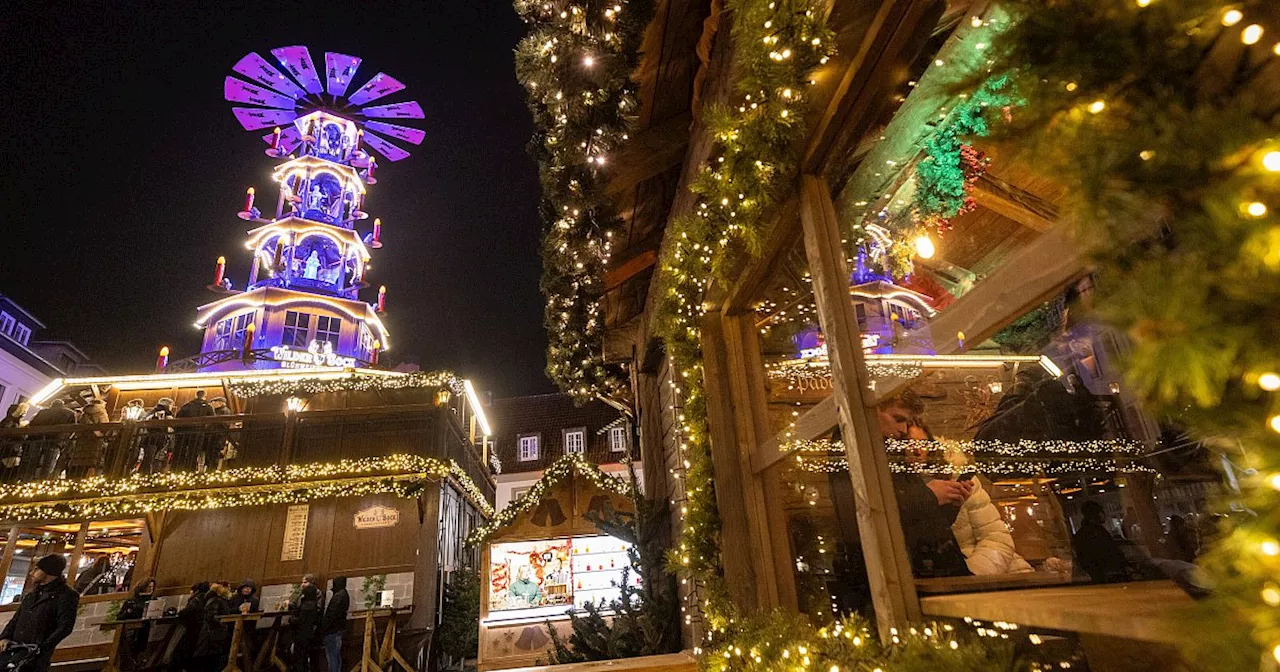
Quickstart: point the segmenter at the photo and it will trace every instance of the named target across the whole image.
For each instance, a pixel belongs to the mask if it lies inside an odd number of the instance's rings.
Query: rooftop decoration
[[[462,394],[464,390],[463,380],[446,370],[428,372],[414,372],[391,376],[362,374],[354,372],[348,376],[333,378],[291,378],[256,380],[252,379],[235,379],[228,382],[227,387],[232,394],[242,398],[276,394],[313,394],[343,391],[351,392],[446,387],[456,394]]]

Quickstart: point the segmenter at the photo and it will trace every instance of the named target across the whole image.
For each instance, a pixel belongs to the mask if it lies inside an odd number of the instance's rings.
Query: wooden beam
[[[823,178],[803,174],[800,187],[800,210],[816,303],[831,362],[833,389],[848,460],[862,547],[881,639],[888,642],[892,629],[920,619],[920,611],[887,456],[874,409],[868,407],[863,395],[870,378],[866,369],[857,320],[848,297],[849,271],[844,257],[839,224],[829,190]]]
[[[789,456],[790,452],[784,450],[786,442],[790,440],[813,440],[829,432],[839,424],[839,414],[834,396],[828,396],[797,418],[794,426],[757,446],[752,459],[752,467],[755,473],[761,472]]]
[[[633,136],[617,154],[607,159],[610,164],[619,167],[618,171],[612,174],[605,190],[607,195],[615,197],[634,187],[645,180],[652,178],[679,164],[685,153],[689,143],[692,115],[686,111],[648,128]]]
[[[74,578],[72,578],[78,571],[80,560],[83,554],[83,548],[86,540],[90,525],[89,521],[82,521],[75,537],[74,544],[68,563],[68,577],[74,584]]]
[[[421,520],[418,526],[417,555],[414,568],[413,599],[414,608],[409,620],[409,627],[415,629],[432,629],[436,623],[437,587],[439,576],[437,565],[441,490],[442,484],[438,482],[428,482],[419,498]]]
[[[611,291],[638,274],[656,264],[658,259],[657,251],[653,249],[647,249],[630,258],[608,271],[604,277],[605,291]]]
[[[757,590],[768,578],[756,573],[756,564],[752,560],[753,553],[763,547],[754,533],[746,511],[748,498],[737,447],[738,439],[735,419],[736,411],[730,387],[730,364],[720,312],[712,312],[704,315],[701,326],[707,419],[710,436],[710,451],[714,467],[716,504],[721,522],[721,551],[732,548],[738,551],[722,553],[721,560],[726,585],[733,600],[745,613],[754,613],[761,604]]]
[[[1052,229],[1057,221],[1058,215],[1056,207],[1032,194],[989,174],[984,174],[975,183],[971,194],[977,204],[1031,229],[1042,232]]]
[[[3,553],[0,557],[0,576],[8,576],[16,550],[18,538],[20,534],[20,527],[15,525],[9,529]]]
[[[751,303],[758,298],[773,275],[778,265],[792,248],[800,232],[798,209],[798,199],[793,195],[770,215],[770,222],[766,223],[765,234],[761,252],[750,260],[738,274],[736,279],[725,295],[721,310],[727,315],[732,315],[750,310]]]

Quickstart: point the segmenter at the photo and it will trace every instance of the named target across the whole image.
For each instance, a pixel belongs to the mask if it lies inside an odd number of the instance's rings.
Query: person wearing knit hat
[[[79,603],[79,594],[67,584],[63,574],[67,566],[66,556],[56,553],[42,557],[35,562],[31,577],[36,587],[24,596],[16,613],[0,634],[0,652],[6,649],[12,643],[38,646],[38,651],[30,669],[34,672],[47,672],[56,646],[74,630]]]

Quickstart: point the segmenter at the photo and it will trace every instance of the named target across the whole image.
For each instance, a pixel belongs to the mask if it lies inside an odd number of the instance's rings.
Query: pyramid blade
[[[366,131],[363,137],[365,144],[392,162],[401,160],[409,156],[409,152],[397,146],[378,136]]]
[[[285,154],[291,153],[301,143],[301,137],[300,133],[294,124],[289,124],[288,126],[282,127],[279,148],[280,151]],[[274,132],[266,134],[262,137],[263,141],[269,145],[273,142],[274,136]]]
[[[352,105],[359,106],[405,89],[406,85],[385,73],[380,72],[349,97],[348,102]]]
[[[314,64],[306,47],[301,45],[273,49],[271,52],[290,75],[309,93],[318,94],[323,92],[323,88]]]
[[[424,119],[423,108],[415,101],[364,108],[361,112],[366,118],[388,118],[411,119]]]
[[[379,132],[394,138],[419,145],[423,142],[425,136],[425,132],[421,130],[378,121],[368,121],[364,123],[366,129]]]
[[[233,112],[237,119],[245,130],[259,130],[259,129],[285,125],[297,118],[298,114],[292,110],[280,110],[260,108],[252,108],[234,107]]]
[[[224,98],[229,101],[282,109],[294,109],[296,105],[295,101],[287,96],[276,93],[266,88],[245,82],[234,77],[226,76],[224,83]]]
[[[233,66],[233,70],[252,81],[295,99],[305,96],[305,92],[286,76],[270,64],[257,53],[249,53]]]
[[[325,52],[327,90],[330,95],[337,96],[344,95],[352,80],[361,62],[361,58],[332,52]]]

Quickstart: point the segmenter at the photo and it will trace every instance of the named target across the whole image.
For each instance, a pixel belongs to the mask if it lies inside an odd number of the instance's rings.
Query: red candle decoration
[[[248,212],[252,211],[253,205],[254,204],[255,190],[253,187],[248,187],[246,194],[245,211]]]
[[[278,151],[281,138],[281,131],[280,127],[275,127],[273,133],[272,145],[272,149]]]
[[[162,372],[167,365],[170,351],[169,346],[162,346],[159,351],[159,354],[156,363],[156,372]]]
[[[242,346],[242,356],[244,359],[248,359],[250,351],[252,348],[256,327],[254,323],[250,322],[246,327],[246,329]]]
[[[381,225],[380,218],[375,218],[373,228],[373,234],[372,241],[375,243],[380,243]]]
[[[378,357],[381,346],[380,341],[376,340],[372,343],[371,358],[371,365],[375,367],[378,363]]]
[[[385,312],[386,294],[386,287],[382,285],[379,289],[377,303],[377,312]]]
[[[213,285],[218,286],[222,285],[225,271],[225,266],[226,262],[225,257],[220,256],[217,260]]]
[[[376,166],[376,158],[370,155],[369,163],[367,171],[366,179],[370,184],[375,183],[373,179]]]
[[[353,149],[353,153],[359,151],[364,132],[362,129],[358,130],[355,145]]]

